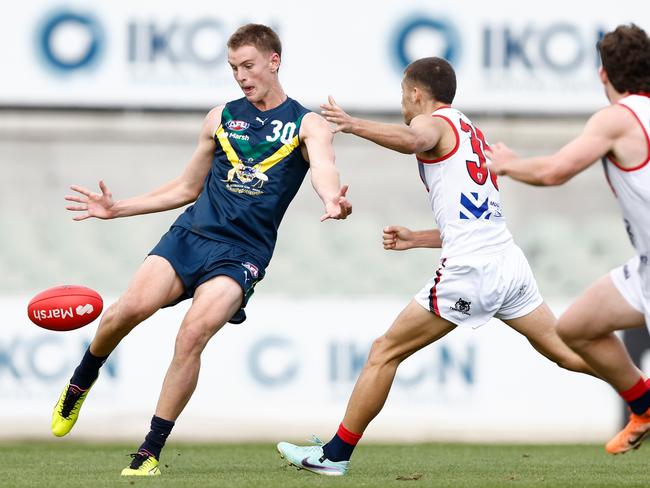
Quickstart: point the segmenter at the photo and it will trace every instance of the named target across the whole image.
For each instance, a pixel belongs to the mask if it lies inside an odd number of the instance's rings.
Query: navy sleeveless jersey
[[[180,215],[174,224],[211,239],[235,244],[248,250],[261,261],[260,265],[266,267],[271,258],[276,241],[278,227],[289,204],[298,190],[310,165],[301,154],[299,133],[303,116],[310,111],[289,97],[278,107],[264,112],[257,109],[245,97],[226,104],[222,112],[221,123],[215,133],[216,149],[211,169],[205,181],[204,187],[196,202]]]

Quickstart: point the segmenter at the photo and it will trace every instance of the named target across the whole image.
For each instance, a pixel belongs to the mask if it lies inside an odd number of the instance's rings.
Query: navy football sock
[[[161,451],[165,444],[167,438],[176,422],[163,419],[154,415],[151,421],[151,429],[145,438],[145,440],[137,451],[140,452],[144,452],[154,457],[159,460]]]
[[[341,461],[349,461],[350,458],[362,434],[356,434],[349,431],[341,423],[337,432],[333,438],[328,443],[323,446],[323,451],[324,455],[328,460],[336,462]]]
[[[98,377],[100,367],[101,367],[108,357],[109,356],[98,357],[93,355],[90,351],[90,346],[86,351],[79,365],[75,370],[71,379],[70,378],[70,383],[75,385],[84,390],[88,389]]]

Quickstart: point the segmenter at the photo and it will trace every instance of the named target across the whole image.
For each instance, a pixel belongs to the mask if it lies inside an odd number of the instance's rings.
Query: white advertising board
[[[403,305],[394,299],[332,300],[307,300],[255,297],[248,307],[248,321],[241,326],[228,325],[214,337],[204,353],[198,389],[175,427],[173,439],[236,440],[306,439],[313,432],[327,439],[340,423],[350,393],[373,339],[385,330]],[[496,320],[479,330],[457,330],[410,358],[401,367],[385,408],[369,428],[365,439],[412,441],[437,440],[508,441],[602,441],[615,432],[620,421],[620,404],[610,387],[595,379],[561,370],[540,355],[520,336]],[[52,407],[81,357],[97,325],[65,333],[46,331],[35,326],[26,318],[27,297],[0,298],[4,327],[0,340],[0,414],[4,420],[0,435],[5,438],[48,438]],[[188,303],[158,313],[131,333],[109,359],[85,404],[70,439],[139,439],[146,433],[164,375],[172,355],[175,334]]]
[[[645,2],[622,0],[618,2],[570,2],[555,0],[514,4],[505,0],[488,2],[456,1],[427,2],[415,0],[376,2],[301,2],[293,0],[278,3],[252,0],[241,6],[189,0],[184,2],[139,1],[135,2],[32,0],[18,3],[0,17],[2,84],[0,106],[29,106],[126,107],[205,109],[242,95],[231,76],[225,42],[234,29],[247,22],[267,23],[280,33],[284,46],[281,78],[289,95],[314,109],[331,93],[349,110],[399,112],[401,75],[406,63],[423,56],[446,56],[457,69],[459,84],[456,104],[464,110],[493,112],[588,113],[607,103],[597,77],[598,57],[595,45],[602,34],[621,23],[633,22],[650,29],[650,6]]]

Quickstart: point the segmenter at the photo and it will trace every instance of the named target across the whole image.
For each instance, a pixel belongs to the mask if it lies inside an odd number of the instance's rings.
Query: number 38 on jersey
[[[494,187],[498,190],[497,176],[489,171],[486,163],[487,161],[484,151],[488,146],[481,130],[475,127],[461,118],[460,121],[460,127],[462,131],[468,133],[473,153],[477,156],[478,161],[470,160],[466,160],[467,170],[472,180],[479,185],[484,185],[489,177]]]

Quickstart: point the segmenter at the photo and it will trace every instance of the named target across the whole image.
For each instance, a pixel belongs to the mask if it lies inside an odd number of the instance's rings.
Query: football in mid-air
[[[67,331],[77,329],[91,323],[101,314],[103,307],[103,300],[97,292],[87,287],[72,285],[64,285],[50,288],[34,296],[28,304],[28,316],[33,323],[43,328],[56,331]]]

